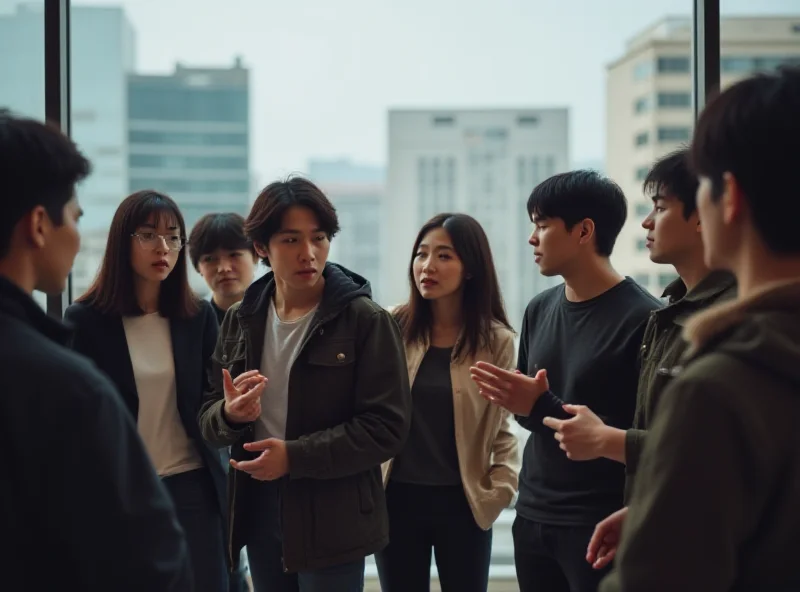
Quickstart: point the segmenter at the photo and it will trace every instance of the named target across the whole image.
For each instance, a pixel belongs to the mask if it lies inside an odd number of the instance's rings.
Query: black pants
[[[284,572],[282,558],[282,526],[280,518],[280,495],[279,482],[255,482],[251,486],[248,519],[249,524],[246,544],[249,564],[255,592],[363,592],[365,564],[364,558],[357,561],[322,569],[289,574]]]
[[[430,574],[432,551],[436,561],[442,592],[487,592],[492,539],[492,532],[483,530],[477,526],[461,485],[443,487],[406,484],[391,481],[386,491],[390,526],[390,543],[376,558],[382,592],[428,592],[430,588]]]
[[[178,519],[186,535],[192,568],[195,592],[227,592],[229,588],[229,578],[225,560],[224,523],[211,478],[206,469],[198,469],[163,478],[163,482],[170,494],[176,509]]]
[[[601,570],[594,569],[586,560],[587,548],[595,526],[560,526],[543,524],[525,519],[517,515],[512,530],[514,542],[515,563],[520,592],[596,592],[601,579],[609,572],[610,566]]]

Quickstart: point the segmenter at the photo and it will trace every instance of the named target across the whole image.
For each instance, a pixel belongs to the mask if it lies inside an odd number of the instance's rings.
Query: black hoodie
[[[354,561],[376,552],[388,544],[388,521],[379,465],[398,453],[406,438],[410,422],[411,399],[402,336],[391,315],[371,300],[369,281],[336,264],[328,263],[323,272],[325,283],[323,297],[290,372],[286,429],[286,446],[289,459],[289,478],[281,481],[284,564],[289,571],[311,570]],[[251,285],[241,303],[234,305],[224,319],[214,357],[213,377],[200,414],[201,427],[205,438],[220,447],[232,445],[232,458],[239,460],[253,458],[242,446],[254,437],[253,424],[229,425],[223,416],[224,396],[220,370],[227,367],[233,378],[245,371],[260,368],[269,302],[276,288],[272,272]],[[231,511],[230,546],[231,560],[237,559],[247,518],[247,506],[242,501],[252,480],[247,474],[231,470],[229,480]]]

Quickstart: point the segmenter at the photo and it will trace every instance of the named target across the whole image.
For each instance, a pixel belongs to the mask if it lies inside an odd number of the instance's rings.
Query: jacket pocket
[[[309,349],[308,359],[308,363],[315,366],[332,367],[338,367],[351,365],[356,361],[355,348],[355,342],[351,339],[338,339],[340,340],[323,341],[319,342]]]
[[[364,473],[341,479],[310,481],[313,485],[312,511],[314,548],[316,556],[339,555],[363,548],[377,538],[380,525],[375,509],[375,501],[371,491],[370,481],[373,476],[369,473]]]
[[[246,345],[242,340],[224,341],[221,358],[219,362],[223,368],[227,369],[234,379],[240,374],[246,371]]]

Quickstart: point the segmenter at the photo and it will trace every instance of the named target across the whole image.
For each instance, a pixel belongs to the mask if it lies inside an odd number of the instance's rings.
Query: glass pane
[[[93,160],[96,172],[81,190],[87,214],[85,242],[73,277],[77,293],[91,281],[104,251],[105,233],[116,205],[131,191],[149,188],[165,191],[177,200],[190,224],[206,211],[246,211],[262,186],[291,173],[306,173],[329,194],[340,216],[341,233],[333,240],[331,258],[369,279],[377,302],[389,306],[408,298],[407,270],[417,229],[432,215],[444,211],[468,211],[480,221],[488,234],[511,322],[518,330],[525,306],[534,295],[561,280],[541,276],[533,262],[526,203],[533,187],[551,175],[578,167],[603,171],[620,183],[631,201],[630,219],[617,243],[615,266],[657,291],[657,272],[640,246],[645,234],[639,223],[652,206],[640,187],[654,159],[687,137],[692,124],[690,59],[692,3],[688,0],[613,0],[613,10],[594,0],[575,0],[575,10],[565,11],[558,3],[499,1],[373,3],[354,0],[291,2],[238,2],[223,9],[213,0],[197,0],[191,4],[191,27],[186,27],[187,3],[128,0],[102,0],[98,6],[73,8],[73,115],[76,139]],[[495,524],[490,590],[516,590],[510,529],[514,513],[509,509]],[[367,590],[377,590],[374,564],[369,562]],[[198,291],[206,289],[199,277],[193,278]],[[681,129],[660,138],[660,129]]]
[[[0,108],[6,108],[19,115],[40,119],[45,118],[44,65],[44,0],[20,3],[14,1],[0,0],[0,82]],[[33,299],[46,308],[46,295],[35,291]]]

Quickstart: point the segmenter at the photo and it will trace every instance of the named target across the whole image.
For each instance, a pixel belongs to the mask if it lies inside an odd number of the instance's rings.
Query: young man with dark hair
[[[371,300],[369,282],[340,266],[327,262],[331,239],[340,230],[334,207],[314,184],[300,177],[270,184],[256,199],[244,228],[261,259],[273,270],[248,290],[243,301],[232,306],[222,324],[210,389],[199,418],[206,438],[220,446],[232,446],[230,551],[233,559],[245,544],[256,592],[317,591],[359,592],[363,591],[365,557],[382,549],[388,542],[388,518],[379,465],[399,453],[409,429],[411,413],[410,389],[401,334],[390,314]],[[262,396],[256,386],[269,380]]]
[[[663,393],[641,462],[613,574],[603,581],[601,592],[646,591],[800,590],[800,573],[795,565],[800,548],[800,512],[796,503],[800,478],[800,441],[797,428],[800,403],[800,247],[795,227],[800,215],[800,201],[791,197],[796,191],[796,160],[800,145],[800,69],[758,75],[734,84],[708,104],[698,122],[691,150],[691,163],[700,180],[697,198],[703,233],[705,261],[710,268],[731,270],[738,282],[738,298],[698,314],[688,322],[685,333],[690,345],[680,365],[670,369],[671,383]]]
[[[726,271],[710,271],[704,261],[701,227],[696,205],[697,180],[688,165],[688,150],[680,149],[658,160],[648,174],[643,189],[653,200],[653,209],[641,224],[647,232],[647,244],[652,262],[674,266],[680,277],[665,289],[663,296],[668,298],[669,305],[650,314],[641,349],[641,370],[638,383],[637,404],[632,427],[626,430],[606,425],[589,406],[578,405],[569,410],[575,416],[566,420],[546,418],[544,423],[554,429],[567,456],[574,461],[584,461],[602,457],[624,463],[626,471],[626,501],[630,498],[639,459],[664,386],[669,378],[668,370],[677,364],[687,346],[681,333],[690,316],[712,305],[735,297],[735,278]],[[613,542],[618,536],[626,510],[620,510],[598,524],[587,558],[597,568],[609,565],[617,548]]]
[[[212,293],[210,302],[220,325],[228,309],[234,304],[241,301],[248,286],[252,283],[258,260],[252,242],[245,236],[244,227],[245,220],[241,215],[234,213],[210,213],[201,217],[191,230],[187,244],[192,264],[205,280]],[[239,569],[230,574],[230,592],[238,592],[250,589],[246,555],[243,551],[240,555],[241,560]],[[220,455],[227,470],[229,466],[230,456],[228,448],[220,448]]]
[[[202,276],[212,292],[211,303],[220,324],[230,306],[241,300],[246,290],[253,280],[258,260],[256,252],[251,241],[245,236],[244,227],[245,220],[241,215],[234,213],[209,213],[198,219],[189,236],[188,243],[192,265]]]
[[[76,184],[89,174],[90,164],[56,127],[0,112],[0,179],[3,185],[0,224],[0,422],[4,480],[0,492],[0,528],[6,541],[0,564],[4,573],[31,576],[25,589],[48,591],[70,586],[85,591],[184,591],[192,589],[187,546],[170,498],[157,477],[128,412],[111,383],[90,361],[68,350],[69,330],[46,314],[31,297],[34,290],[56,295],[63,291],[80,242],[77,224],[82,212],[74,193]]]
[[[528,212],[535,226],[530,242],[542,275],[562,275],[565,283],[535,296],[526,309],[520,339],[518,373],[511,373],[481,362],[472,370],[485,398],[515,413],[520,424],[532,432],[524,451],[516,519],[513,529],[518,580],[521,592],[594,592],[602,575],[585,562],[586,549],[597,521],[623,506],[624,466],[604,458],[575,464],[564,455],[551,429],[542,424],[546,416],[567,420],[574,405],[588,405],[609,425],[626,430],[631,425],[635,407],[639,350],[646,321],[659,302],[629,278],[621,277],[608,260],[627,215],[626,199],[617,184],[591,171],[577,171],[554,176],[535,188],[528,202]]]

